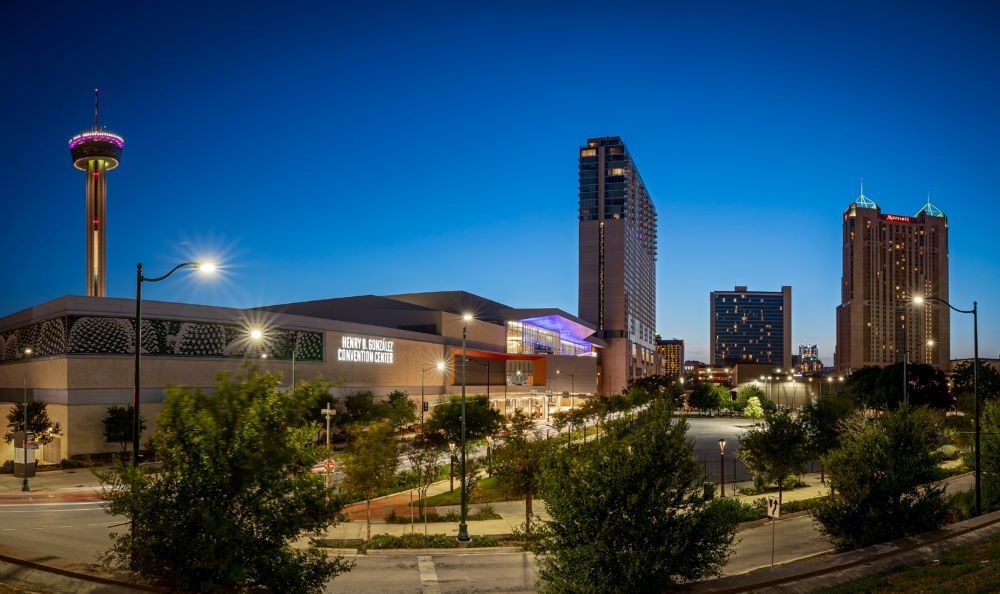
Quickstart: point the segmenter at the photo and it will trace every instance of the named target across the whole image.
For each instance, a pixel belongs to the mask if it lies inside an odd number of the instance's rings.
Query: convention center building
[[[600,371],[597,354],[607,343],[595,336],[596,326],[556,308],[516,309],[464,291],[450,291],[382,296],[366,295],[243,309],[151,301],[142,301],[141,354],[141,406],[146,425],[143,442],[152,434],[168,386],[188,386],[211,392],[220,371],[239,376],[250,368],[282,374],[282,387],[321,376],[335,383],[331,398],[367,389],[378,396],[401,390],[426,411],[462,389],[462,345],[467,351],[466,376],[467,394],[488,394],[493,407],[508,414],[518,410],[543,418],[581,395],[600,393]],[[103,420],[110,406],[131,404],[134,390],[135,300],[93,296],[67,296],[0,318],[0,418],[5,419],[12,406],[23,399],[46,402],[49,416],[60,424],[61,434],[38,452],[39,461],[52,463],[74,455],[115,450],[103,438]],[[12,459],[14,450],[11,444],[0,444],[0,461]]]

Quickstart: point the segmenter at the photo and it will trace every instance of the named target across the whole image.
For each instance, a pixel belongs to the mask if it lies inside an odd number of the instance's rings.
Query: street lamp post
[[[725,453],[726,440],[723,438],[719,439],[720,453],[720,496],[725,498],[725,479],[724,472],[725,462],[724,451]]]
[[[142,335],[141,312],[142,282],[159,282],[169,277],[179,269],[188,267],[193,268],[207,274],[214,272],[216,268],[214,264],[209,262],[186,262],[179,264],[160,277],[150,278],[145,277],[142,272],[142,262],[137,264],[136,283],[136,304],[135,327],[134,360],[134,382],[132,432],[133,465],[138,465],[139,461],[140,414],[141,366]]]
[[[450,470],[449,474],[450,478],[450,492],[453,492],[454,488],[454,466],[455,456],[454,452],[456,446],[454,442],[449,442],[448,444],[450,455]]]
[[[467,379],[466,375],[467,369],[467,336],[468,324],[474,317],[467,312],[463,317],[463,330],[462,347],[463,351],[462,372],[461,411],[461,499],[460,521],[457,538],[460,547],[467,546],[471,539],[468,533],[467,523],[466,460],[466,392]]]
[[[975,510],[977,517],[981,512],[981,434],[980,401],[978,386],[979,357],[978,352],[978,302],[974,301],[972,310],[963,310],[955,307],[943,299],[935,297],[922,297],[918,296],[913,299],[914,303],[921,304],[925,301],[932,301],[942,303],[955,312],[966,314],[972,314],[974,323],[974,366],[973,373],[975,409],[975,424],[974,428],[975,436]]]
[[[443,371],[445,367],[445,362],[437,362],[434,366],[423,368],[421,372],[421,411],[420,415],[421,431],[422,433],[424,430],[424,421],[425,399],[425,393],[424,374],[431,369],[436,369],[439,371]]]
[[[28,476],[28,442],[27,438],[28,434],[28,410],[27,387],[27,366],[30,360],[30,357],[33,352],[31,348],[24,348],[25,361],[23,367],[23,430],[22,437],[23,459],[23,478],[22,491],[26,492],[30,491]]]
[[[327,454],[328,458],[332,458],[331,439],[331,419],[336,413],[336,409],[332,406],[332,402],[329,402],[327,408],[321,410],[321,413],[325,416],[326,422],[326,438]],[[333,468],[331,464],[327,463],[325,466],[327,472],[326,475],[326,487],[329,488],[332,484],[332,476]]]

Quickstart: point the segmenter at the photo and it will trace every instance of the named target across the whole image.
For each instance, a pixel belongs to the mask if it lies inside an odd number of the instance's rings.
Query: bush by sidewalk
[[[458,543],[454,536],[443,534],[430,534],[412,533],[395,536],[397,535],[379,534],[373,535],[367,543],[358,548],[360,552],[371,549],[393,549],[458,548]],[[473,548],[480,547],[493,547],[500,546],[500,541],[495,538],[487,536],[478,536],[473,539],[469,546]]]

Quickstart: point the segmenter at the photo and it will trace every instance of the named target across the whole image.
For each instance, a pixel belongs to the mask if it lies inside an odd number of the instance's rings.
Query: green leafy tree
[[[518,410],[508,421],[505,434],[500,438],[492,451],[492,461],[493,471],[502,490],[510,496],[523,497],[525,502],[525,533],[531,534],[532,501],[537,494],[541,483],[543,458],[551,451],[553,441],[535,438],[533,421]]]
[[[877,366],[866,366],[850,374],[843,383],[840,392],[849,397],[858,405],[868,408],[884,409],[885,403],[879,400],[877,393],[878,382],[882,372],[882,368]]]
[[[764,417],[764,411],[757,396],[753,396],[748,399],[748,401],[744,409],[744,414],[747,418],[754,419],[758,419]]]
[[[466,398],[466,440],[478,439],[495,434],[502,424],[502,414],[490,407],[488,397],[483,394]],[[461,436],[461,402],[459,396],[453,396],[451,399],[434,407],[430,416],[426,423],[427,431],[438,433],[444,442],[460,444]]]
[[[997,398],[1000,394],[1000,372],[996,368],[980,359],[978,373],[979,390],[981,399],[985,401]],[[975,367],[973,361],[963,361],[955,366],[952,373],[952,393],[958,395],[974,393],[974,371]]]
[[[638,417],[631,433],[623,423],[610,423],[605,437],[578,451],[559,449],[545,460],[540,494],[552,519],[545,523],[546,537],[542,540],[541,575],[548,592],[660,592],[670,584],[716,574],[727,559],[735,532],[733,517],[714,502],[705,501],[694,486],[700,477],[701,467],[693,458],[693,443],[686,439],[687,423],[671,418],[671,406],[666,401],[656,400]]]
[[[738,389],[737,396],[737,400],[734,406],[735,409],[742,412],[745,408],[750,398],[757,398],[758,404],[767,398],[763,390],[754,384],[746,384]]]
[[[324,487],[322,478],[308,471],[324,451],[315,444],[316,423],[308,417],[311,403],[300,389],[278,391],[279,374],[255,375],[238,384],[222,373],[212,396],[191,388],[168,388],[166,402],[158,417],[158,429],[151,439],[163,466],[157,474],[147,474],[132,466],[120,465],[100,477],[107,487],[105,508],[110,514],[128,517],[133,529],[111,535],[112,547],[104,556],[108,563],[155,578],[161,585],[173,591],[240,591],[264,588],[277,592],[322,592],[329,579],[352,567],[340,557],[332,558],[312,544],[303,549],[290,546],[305,533],[320,533],[339,516],[341,505],[332,492]]]
[[[361,494],[366,501],[366,527],[367,539],[371,538],[371,500],[379,489],[393,485],[399,456],[398,445],[392,426],[382,421],[370,425],[355,438],[343,470],[345,477],[343,488],[348,491],[352,491]]]
[[[739,456],[745,463],[753,476],[758,489],[769,483],[776,483],[779,488],[779,497],[789,478],[804,471],[804,467],[810,457],[805,426],[784,413],[777,413],[770,416],[764,425],[749,429],[740,438],[741,449]]]
[[[337,423],[352,433],[362,433],[368,425],[379,420],[380,416],[373,392],[369,391],[361,391],[346,395],[343,400],[345,412],[337,417]]]
[[[379,403],[376,407],[376,416],[381,419],[386,421],[393,427],[396,432],[417,421],[416,403],[412,402],[405,392],[396,390],[390,393],[386,401]]]
[[[103,434],[106,443],[115,443],[119,445],[122,453],[126,452],[132,441],[133,406],[130,404],[124,407],[115,405],[108,408],[103,423]],[[139,431],[140,435],[146,428],[145,419],[140,414],[139,423],[140,427]]]
[[[981,435],[981,441],[982,451],[981,455],[983,500],[983,511],[994,510],[1000,508],[1000,399],[992,399],[982,408]]]
[[[824,500],[812,512],[822,532],[830,537],[838,548],[844,550],[867,546],[888,540],[935,529],[942,523],[946,510],[942,487],[934,485],[939,476],[938,461],[934,451],[937,447],[937,418],[925,409],[903,409],[886,413],[876,420],[866,422],[860,413],[844,421],[845,431],[841,437],[841,446],[823,458],[834,494]]]
[[[953,408],[954,400],[948,392],[946,374],[930,365],[910,363],[906,367],[907,389],[907,399],[911,407],[925,406],[939,410],[947,410]],[[876,387],[876,401],[880,408],[894,410],[899,408],[903,402],[903,363],[898,363],[882,368]]]
[[[807,431],[810,449],[818,455],[825,455],[840,445],[840,422],[858,410],[853,400],[844,394],[830,394],[819,397],[816,401],[805,406],[802,411],[802,421]]]
[[[720,394],[715,388],[713,384],[706,382],[699,382],[688,395],[688,405],[702,411],[714,410],[720,408]]]
[[[722,385],[713,386],[717,396],[717,403],[720,408],[725,408],[732,409],[736,403],[733,399],[733,395],[731,390],[729,387]]]
[[[411,468],[415,475],[416,481],[416,488],[418,499],[419,513],[421,517],[425,517],[425,501],[429,487],[437,478],[442,466],[440,460],[445,451],[442,447],[422,434],[413,438],[406,450],[406,456]]]
[[[35,434],[35,440],[43,445],[51,443],[54,437],[61,434],[60,424],[51,420],[47,412],[47,403],[39,401],[29,401],[27,406],[28,418],[28,431]],[[7,416],[7,424],[8,430],[4,435],[4,440],[8,443],[12,442],[16,433],[24,432],[24,403],[20,401],[13,405]]]

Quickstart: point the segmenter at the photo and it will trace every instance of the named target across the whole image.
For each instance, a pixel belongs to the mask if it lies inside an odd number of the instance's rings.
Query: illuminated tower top
[[[88,160],[95,159],[103,159],[106,163],[106,170],[110,171],[119,165],[121,153],[125,140],[120,136],[99,128],[99,90],[95,88],[95,101],[94,122],[92,130],[86,131],[71,138],[68,144],[73,162],[75,168],[86,171],[88,167]]]
[[[122,137],[100,128],[99,123],[99,91],[95,89],[94,129],[82,133],[70,139],[68,143],[74,167],[86,173],[85,181],[86,185],[86,295],[102,297],[106,295],[106,258],[107,172],[118,167],[124,142]]]

